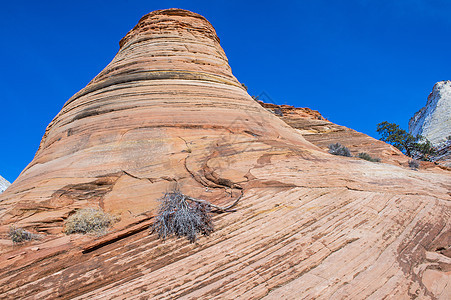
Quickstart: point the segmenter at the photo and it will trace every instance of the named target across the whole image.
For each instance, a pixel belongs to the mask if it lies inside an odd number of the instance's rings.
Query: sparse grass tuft
[[[351,157],[351,154],[348,148],[344,146],[339,143],[334,143],[336,144],[331,144],[328,146],[329,150],[329,153],[335,155],[349,157]]]
[[[368,153],[364,152],[359,152],[361,153],[358,153],[357,157],[371,162],[380,162],[380,159],[379,158],[375,158],[371,157]]]
[[[41,236],[37,234],[34,234],[22,228],[18,228],[14,226],[10,226],[9,230],[8,235],[14,243],[21,243],[23,242],[41,238]]]
[[[106,234],[108,228],[118,219],[104,212],[100,209],[88,208],[85,209],[81,209],[67,219],[65,231],[66,234],[72,234],[76,233],[101,235]]]
[[[185,237],[192,243],[196,241],[198,233],[207,236],[214,230],[211,215],[211,205],[207,202],[201,202],[189,201],[193,199],[187,196],[186,196],[176,189],[175,191],[165,193],[163,197],[159,199],[161,203],[159,207],[158,214],[152,227],[153,231],[157,232],[159,238],[164,239],[170,235],[175,235],[178,237]]]

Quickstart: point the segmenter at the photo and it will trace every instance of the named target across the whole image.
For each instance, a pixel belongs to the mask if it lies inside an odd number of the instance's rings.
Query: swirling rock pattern
[[[148,13],[120,42],[120,50],[111,63],[82,90],[70,99],[48,127],[34,159],[7,191],[0,196],[0,296],[7,298],[69,298],[90,299],[113,298],[209,298],[248,299],[348,298],[357,299],[393,297],[450,298],[450,173],[440,169],[414,171],[394,165],[333,156],[305,140],[300,133],[252,99],[233,75],[213,27],[200,15],[179,8]],[[244,193],[235,213],[215,215],[216,231],[209,237],[201,237],[195,245],[175,237],[163,242],[148,232],[160,195],[176,186],[186,194],[222,205],[230,202],[237,194]],[[121,218],[106,236],[98,237],[75,235],[65,236],[62,232],[66,218],[79,207],[99,207]],[[7,227],[12,224],[43,234],[44,239],[14,246],[6,238]]]

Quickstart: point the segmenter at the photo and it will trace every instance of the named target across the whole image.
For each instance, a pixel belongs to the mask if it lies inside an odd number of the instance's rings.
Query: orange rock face
[[[277,105],[259,102],[261,105],[277,115],[284,121],[293,128],[298,129],[305,139],[324,150],[328,152],[328,146],[333,143],[339,143],[348,148],[354,157],[361,152],[365,152],[385,163],[407,166],[409,158],[396,148],[384,142],[375,139],[369,136],[346,127],[335,124],[323,118],[319,112],[306,108],[297,108],[287,105]],[[423,162],[423,167],[433,167],[434,165],[429,163]]]
[[[347,298],[357,299],[393,297],[449,298],[451,282],[450,244],[451,180],[449,171],[432,168],[415,172],[399,165],[367,162],[359,159],[333,156],[304,138],[305,130],[272,114],[251,98],[233,75],[212,25],[200,15],[179,8],[148,13],[121,41],[119,52],[110,64],[83,89],[70,99],[48,127],[34,159],[5,193],[0,195],[0,294],[6,298],[70,298],[89,299],[112,298],[221,298],[234,299],[265,298]],[[209,237],[202,237],[193,245],[182,239],[172,238],[163,242],[147,230],[155,214],[159,196],[176,186],[184,193],[220,205],[228,205],[237,195],[244,194],[234,212],[214,216],[216,231]],[[64,222],[77,208],[99,207],[121,219],[108,234],[100,238],[78,235],[64,236]],[[41,240],[13,246],[5,234],[11,224],[42,234]],[[325,122],[318,113],[306,111],[291,119]],[[350,134],[344,129],[341,138]]]

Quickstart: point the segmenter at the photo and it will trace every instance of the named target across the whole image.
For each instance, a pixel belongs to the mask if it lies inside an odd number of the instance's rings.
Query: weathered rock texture
[[[10,185],[10,184],[7,180],[0,176],[0,193],[1,193],[7,189]]]
[[[433,161],[438,163],[446,167],[451,168],[451,139],[450,139],[440,144],[436,147],[436,150],[433,156],[431,156],[432,160]]]
[[[444,142],[447,137],[451,136],[451,81],[448,80],[442,81],[435,84],[432,91],[429,96],[425,107],[419,110],[409,121],[409,132],[413,135],[421,135],[430,140],[432,144],[436,146]]]
[[[373,157],[378,158],[383,162],[398,165],[407,165],[409,158],[396,148],[386,143],[349,128],[335,124],[327,120],[317,111],[312,110],[308,108],[297,108],[287,105],[278,105],[260,102],[258,103],[278,116],[288,124],[299,131],[305,139],[327,152],[330,144],[339,143],[350,149],[352,155],[355,156],[361,152],[365,152]],[[434,165],[422,162],[422,167],[430,167]]]
[[[184,10],[173,9],[153,12],[142,18],[120,43],[121,47],[116,57],[89,85],[70,99],[48,127],[36,157],[7,191],[0,196],[1,233],[3,238],[0,245],[0,294],[5,298],[65,298],[86,299],[125,298],[246,299],[255,298],[282,299],[317,298],[325,299],[410,298],[449,298],[451,285],[450,241],[451,185],[450,173],[439,168],[416,171],[394,165],[333,156],[305,140],[299,132],[262,107],[248,95],[232,74],[213,28],[202,16]],[[222,205],[243,194],[235,212],[215,215],[216,231],[209,237],[202,237],[194,245],[175,237],[163,242],[147,231],[155,212],[158,197],[177,184],[183,193]],[[62,233],[65,220],[77,207],[100,207],[122,219],[102,238],[76,235],[66,236]],[[11,223],[45,235],[43,239],[16,246],[6,239],[5,232]]]

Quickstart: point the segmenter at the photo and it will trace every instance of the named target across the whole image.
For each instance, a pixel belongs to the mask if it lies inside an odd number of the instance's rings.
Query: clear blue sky
[[[138,21],[143,15],[153,10],[174,7],[187,9],[204,15],[216,29],[235,76],[249,87],[249,93],[255,96],[265,91],[275,103],[306,107],[318,110],[329,120],[376,137],[376,124],[384,120],[397,123],[406,129],[409,118],[424,105],[435,82],[451,78],[451,0],[342,0],[266,1],[154,1],[95,1],[18,1],[3,1],[0,12],[1,56],[0,88],[1,92],[0,123],[2,142],[0,149],[0,175],[12,182],[32,159],[47,125],[62,107],[66,100],[83,87],[110,62],[118,50],[118,42]]]

